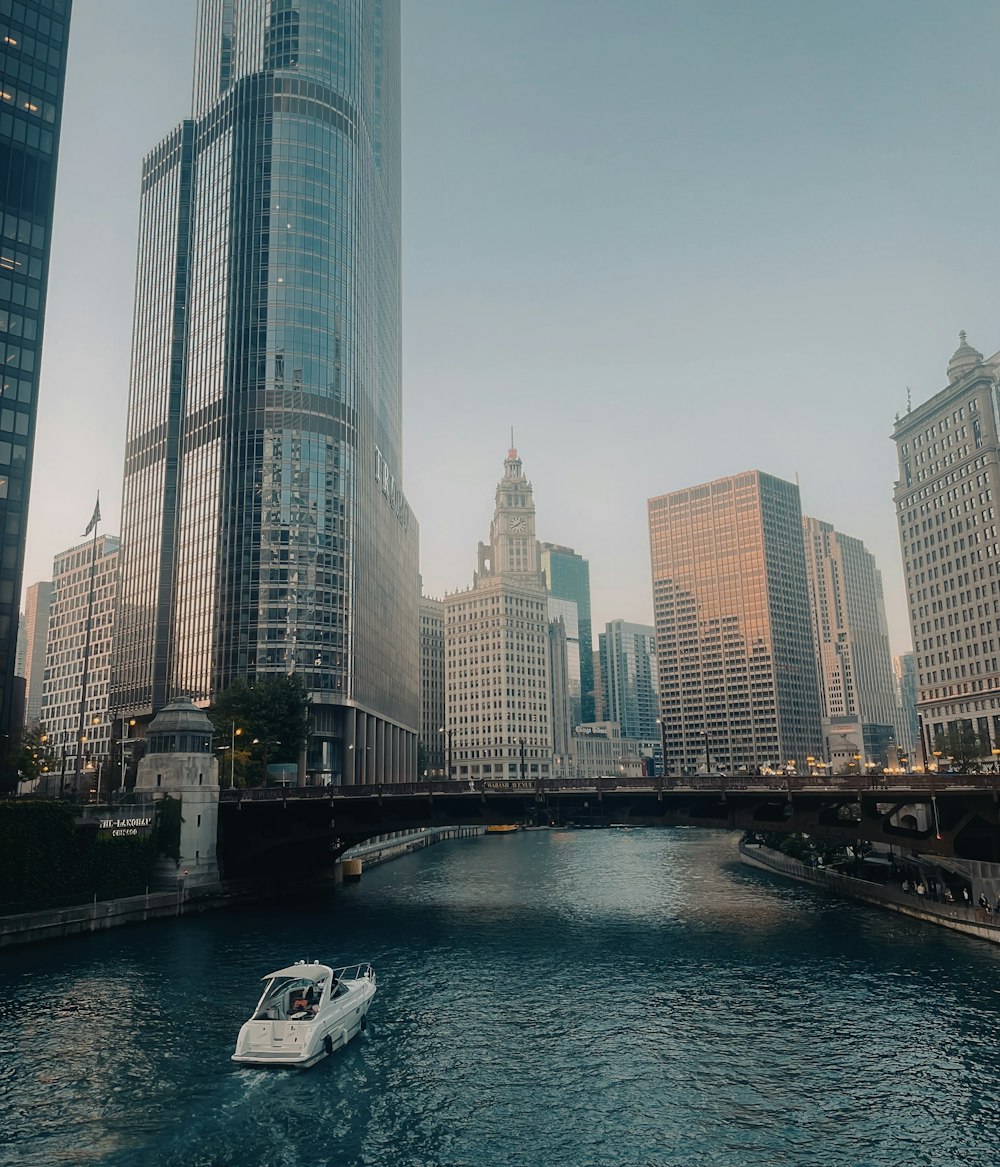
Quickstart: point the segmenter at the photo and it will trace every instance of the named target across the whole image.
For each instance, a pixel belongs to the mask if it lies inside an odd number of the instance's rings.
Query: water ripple
[[[177,921],[7,954],[0,976],[0,1165],[109,1164],[115,1167],[324,1167],[927,1167],[993,1167],[1000,1098],[1000,1059],[995,1038],[1000,1007],[1000,952],[989,946],[857,906],[740,867],[731,837],[689,830],[624,832],[536,832],[442,845],[370,871],[331,904],[298,911],[261,910]],[[380,986],[365,1034],[306,1074],[265,1073],[236,1067],[228,1060],[237,1030],[253,1003],[257,976],[296,957],[374,961]]]

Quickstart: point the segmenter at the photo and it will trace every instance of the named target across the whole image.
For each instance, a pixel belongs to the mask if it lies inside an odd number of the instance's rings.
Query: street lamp
[[[452,776],[453,745],[454,729],[450,728],[446,729],[442,725],[438,731],[442,735],[447,734],[446,743],[447,755],[446,753],[447,763],[447,769],[446,776],[449,780]]]
[[[1000,748],[994,747],[991,751],[994,761],[994,771],[996,772],[1000,766]]]
[[[810,755],[806,759],[807,764],[810,776],[815,776],[816,758]]]
[[[940,759],[942,755],[942,750],[933,750],[932,753],[935,759],[935,765],[934,767],[936,772],[940,770]]]
[[[122,714],[122,736],[120,746],[121,750],[120,769],[120,794],[124,794],[126,782],[126,746],[129,739],[129,732],[130,728],[135,726],[136,722],[134,718],[128,719]]]
[[[243,727],[237,727],[234,720],[232,726],[230,750],[231,772],[231,779],[230,788],[234,790],[235,784],[235,751],[236,737],[241,736],[244,732]]]

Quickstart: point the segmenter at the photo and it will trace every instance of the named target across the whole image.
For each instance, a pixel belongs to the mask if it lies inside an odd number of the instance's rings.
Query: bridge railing
[[[794,792],[871,794],[884,791],[888,797],[912,793],[931,794],[965,790],[991,792],[1000,791],[1000,775],[994,773],[974,774],[939,773],[931,774],[813,776],[781,775],[709,775],[650,777],[603,776],[595,779],[491,779],[439,780],[403,783],[222,789],[221,802],[270,802],[286,799],[344,799],[357,797],[514,794],[546,796],[593,794],[634,791],[638,794],[699,791],[716,794],[770,792],[789,794]]]

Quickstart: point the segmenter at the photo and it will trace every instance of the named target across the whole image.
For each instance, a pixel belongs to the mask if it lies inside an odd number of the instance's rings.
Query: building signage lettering
[[[376,445],[376,478],[381,489],[397,518],[404,530],[408,530],[410,514],[410,510],[402,491],[399,487],[380,449]]]
[[[107,837],[135,837],[149,834],[152,826],[153,820],[152,816],[144,817],[122,818],[106,818],[99,821],[99,833]]]

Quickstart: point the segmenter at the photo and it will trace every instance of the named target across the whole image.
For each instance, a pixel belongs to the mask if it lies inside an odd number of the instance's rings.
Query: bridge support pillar
[[[356,760],[356,710],[350,707],[345,707],[343,713],[342,755],[341,762],[341,785],[347,785],[354,784],[356,780],[355,772]]]
[[[389,723],[386,728],[386,744],[387,760],[388,782],[395,783],[399,781],[398,773],[399,769],[398,762],[398,726]]]
[[[355,714],[355,783],[361,788],[364,784],[364,756],[368,746],[368,715],[359,710]]]
[[[380,718],[376,723],[376,782],[381,785],[387,781],[386,764],[386,722]]]
[[[376,780],[375,771],[378,720],[374,716],[369,714],[366,718],[367,726],[366,732],[367,738],[367,748],[365,754],[365,784],[374,785]]]

